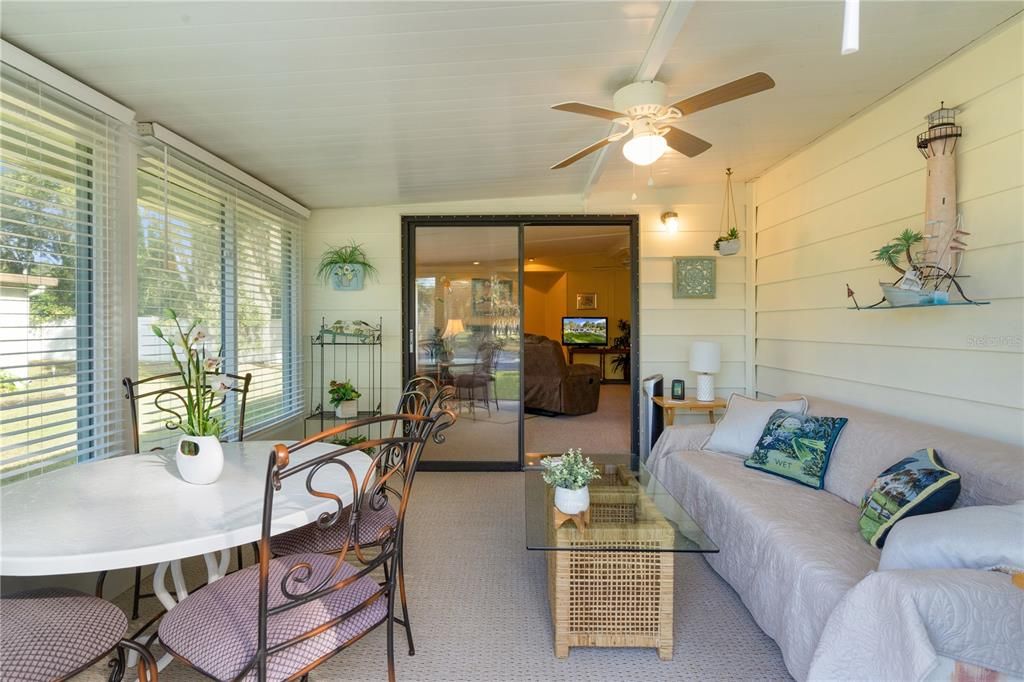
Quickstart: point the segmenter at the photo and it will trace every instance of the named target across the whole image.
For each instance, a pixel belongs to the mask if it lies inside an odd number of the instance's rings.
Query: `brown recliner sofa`
[[[524,397],[526,410],[573,415],[580,415],[594,412],[598,409],[600,394],[600,369],[592,365],[581,364],[567,365],[561,344],[544,336],[527,334],[524,337]]]

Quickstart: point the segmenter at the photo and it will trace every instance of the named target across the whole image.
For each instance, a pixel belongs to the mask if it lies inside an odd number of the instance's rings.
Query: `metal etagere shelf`
[[[311,338],[309,397],[308,403],[309,411],[304,421],[304,436],[310,436],[310,424],[318,428],[318,432],[352,421],[382,414],[382,318],[378,318],[378,324],[374,326],[360,322],[327,324],[323,317],[319,333]],[[357,406],[357,417],[339,418],[329,400],[328,391],[332,380],[341,382],[350,381],[361,394]],[[374,433],[361,433],[368,438],[380,437],[381,429],[378,424]]]

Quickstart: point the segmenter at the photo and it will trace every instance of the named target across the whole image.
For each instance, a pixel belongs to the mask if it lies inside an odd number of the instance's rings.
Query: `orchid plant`
[[[185,393],[182,398],[186,413],[185,418],[175,425],[186,434],[193,437],[210,436],[220,437],[223,427],[222,417],[213,415],[214,410],[222,404],[224,395],[233,388],[233,381],[221,372],[223,361],[220,351],[214,356],[207,356],[205,342],[210,334],[200,319],[185,327],[173,309],[167,309],[164,314],[175,327],[176,335],[166,335],[157,323],[151,326],[152,333],[168,345],[172,359],[181,377]]]

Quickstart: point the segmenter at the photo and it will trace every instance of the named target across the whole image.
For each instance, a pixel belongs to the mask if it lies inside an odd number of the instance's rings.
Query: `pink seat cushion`
[[[330,528],[322,529],[314,523],[271,537],[270,544],[272,555],[279,556],[309,552],[322,553],[337,553],[348,544],[349,526],[348,508]],[[397,524],[397,515],[389,503],[379,510],[372,509],[368,501],[362,504],[363,511],[359,521],[359,541],[361,546],[373,545],[385,528],[395,528]]]
[[[258,566],[252,566],[222,578],[189,596],[163,618],[159,628],[160,640],[167,649],[202,673],[219,680],[235,679],[252,660],[257,651],[258,605]],[[323,633],[271,655],[267,663],[267,680],[283,680],[334,652],[384,620],[387,613],[387,600],[383,596]],[[273,646],[305,633],[344,614],[378,591],[380,587],[372,578],[364,576],[345,588],[326,596],[270,617],[268,623],[268,644]],[[290,580],[289,589],[300,594],[331,574],[336,562],[335,557],[319,554],[299,554],[271,560],[269,574],[269,606],[273,608],[289,601],[281,592],[281,580],[292,566],[306,561],[312,568],[312,575],[303,585]],[[343,561],[332,583],[357,573],[357,569]],[[257,679],[257,673],[253,667],[243,679]]]
[[[95,662],[115,647],[125,634],[128,622],[126,615],[116,606],[102,599],[73,590],[60,588],[43,588],[0,598],[0,679],[24,682],[43,682],[68,677]]]

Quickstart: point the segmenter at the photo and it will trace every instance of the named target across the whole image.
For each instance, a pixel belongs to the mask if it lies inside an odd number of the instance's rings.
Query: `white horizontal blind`
[[[175,371],[165,344],[148,331],[151,324],[158,322],[166,333],[174,330],[165,323],[165,309],[173,309],[185,325],[200,320],[210,332],[205,351],[211,355],[221,352],[226,361],[226,371],[236,374],[252,373],[245,424],[247,433],[295,415],[301,410],[301,369],[298,348],[299,243],[301,218],[153,138],[143,138],[138,164],[138,204],[139,378],[145,378]],[[142,449],[173,444],[177,434],[165,428],[167,414],[159,413],[151,399],[140,403]],[[240,414],[238,396],[230,393],[222,414],[227,428],[222,436],[236,439]],[[180,383],[170,378],[161,385],[170,386]]]
[[[120,394],[118,366],[122,335],[116,315],[119,308],[119,261],[113,249],[117,242],[116,208],[118,139],[125,133],[120,123],[5,64],[0,67],[0,166],[2,172],[0,246],[0,475],[3,480],[121,451],[124,442],[123,399]]]

